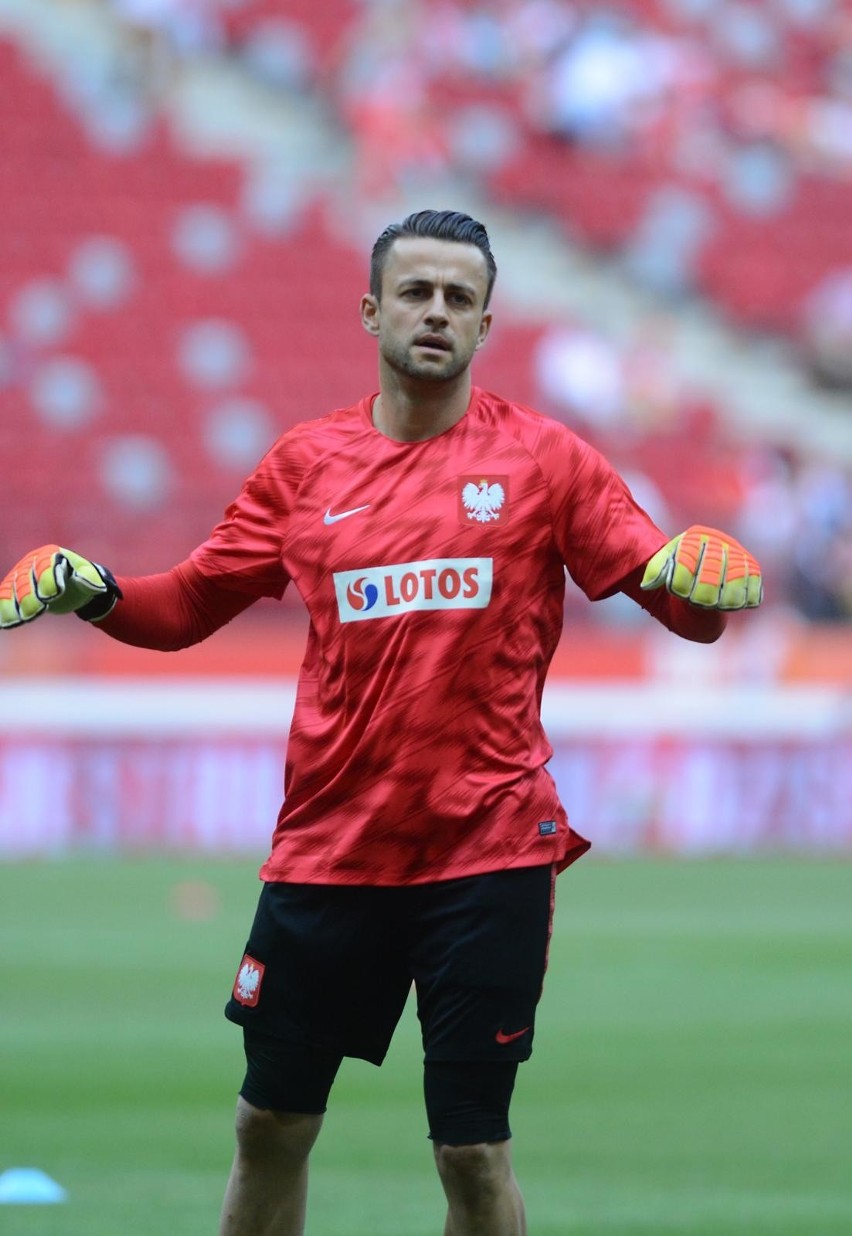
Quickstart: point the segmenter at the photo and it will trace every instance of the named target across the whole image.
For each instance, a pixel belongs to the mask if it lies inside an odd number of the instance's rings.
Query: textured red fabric
[[[623,588],[663,623],[688,638],[710,640],[722,630],[718,615],[699,613],[667,594],[643,594],[638,587],[644,563],[669,539],[638,506],[611,466],[566,426],[476,389],[466,415],[446,433],[416,444],[390,441],[371,425],[372,398],[289,431],[268,453],[208,540],[181,566],[163,576],[120,581],[127,597],[103,627],[118,638],[172,648],[202,638],[260,596],[281,596],[291,580],[309,608],[310,626],[287,753],[284,800],[263,878],[314,883],[406,884],[550,862],[563,868],[589,847],[570,827],[546,766],[552,752],[539,718],[542,687],[562,627],[565,568],[592,600]],[[166,604],[170,620],[150,616]]]
[[[165,651],[175,651],[202,641],[253,603],[254,597],[232,591],[214,579],[205,578],[187,561],[161,574],[143,577],[118,577],[124,599],[97,626],[114,638],[128,644]]]

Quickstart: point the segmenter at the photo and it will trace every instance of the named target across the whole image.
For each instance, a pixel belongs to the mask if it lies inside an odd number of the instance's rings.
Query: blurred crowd
[[[376,0],[358,6],[337,50],[332,86],[370,164],[377,144],[390,133],[399,159],[383,161],[386,176],[406,175],[419,161],[406,147],[405,135],[411,132],[430,165],[444,160],[462,172],[505,155],[527,126],[586,146],[616,151],[647,149],[711,176],[745,147],[751,155],[733,168],[743,198],[783,194],[787,179],[799,170],[852,174],[852,13],[842,0],[771,0],[750,4],[734,0],[690,0],[602,5],[577,0],[492,0],[485,2]],[[473,106],[468,112],[458,106],[466,94]]]
[[[786,174],[804,170],[852,174],[852,12],[843,0],[615,0],[611,5],[571,0],[329,0],[324,24],[333,37],[319,46],[297,5],[263,0],[103,0],[126,25],[139,58],[141,83],[149,89],[163,81],[162,65],[227,50],[270,81],[287,88],[319,86],[337,101],[369,166],[379,153],[375,147],[388,139],[393,156],[382,159],[382,174],[393,180],[420,166],[418,150],[429,168],[453,162],[465,174],[473,163],[500,159],[525,124],[589,146],[657,150],[711,174],[736,146],[760,145],[766,158],[743,165],[744,192],[782,192]],[[458,105],[466,96],[476,105],[468,116]],[[483,140],[472,142],[466,124]]]
[[[852,468],[835,458],[740,434],[718,407],[679,372],[674,350],[669,345],[673,321],[663,313],[642,325],[635,337],[619,345],[583,324],[560,324],[544,330],[533,356],[539,407],[572,426],[618,464],[637,498],[664,529],[699,521],[730,529],[760,558],[767,580],[767,603],[817,622],[852,621]]]

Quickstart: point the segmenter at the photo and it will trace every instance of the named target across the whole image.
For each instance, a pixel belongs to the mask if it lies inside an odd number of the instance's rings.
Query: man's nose
[[[434,323],[440,321],[445,323],[448,319],[448,315],[444,297],[442,291],[436,291],[429,303],[425,320],[429,323]]]

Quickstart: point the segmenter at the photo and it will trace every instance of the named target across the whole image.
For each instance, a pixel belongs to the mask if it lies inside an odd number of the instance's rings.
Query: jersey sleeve
[[[572,578],[591,600],[599,600],[617,591],[626,577],[649,560],[669,539],[636,502],[626,484],[609,462],[597,451],[561,425],[554,423],[548,428],[539,459],[547,480],[552,508],[554,535],[564,563]]]
[[[726,629],[728,616],[725,612],[697,607],[661,588],[644,592],[640,586],[645,567],[641,565],[621,583],[620,590],[644,609],[671,632],[692,642],[709,643],[715,642]]]
[[[641,589],[642,574],[649,559],[670,539],[636,502],[622,478],[600,453],[562,427],[555,424],[545,457],[554,515],[554,531],[563,560],[574,581],[595,601],[621,590],[669,630],[683,638],[696,642],[713,643],[725,630],[726,616],[716,611],[700,609],[662,589],[646,592]]]
[[[92,625],[118,641],[135,646],[164,651],[176,651],[200,642],[230,621],[253,603],[253,598],[221,587],[203,576],[187,561],[162,574],[142,577],[117,577],[124,596],[106,617]]]
[[[271,452],[245,484],[239,495],[227,508],[223,518],[206,541],[192,552],[189,560],[197,572],[222,587],[254,598],[267,597],[281,598],[289,582],[289,576],[283,564],[283,543],[292,506],[292,490]]]

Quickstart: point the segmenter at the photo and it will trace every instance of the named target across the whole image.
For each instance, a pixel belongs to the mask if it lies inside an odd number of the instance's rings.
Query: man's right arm
[[[260,593],[230,590],[201,572],[189,559],[163,574],[141,577],[123,577],[119,582],[106,568],[60,546],[48,545],[26,554],[0,582],[0,630],[24,626],[48,612],[59,614],[74,614],[122,642],[165,651],[177,650],[201,641],[251,605]]]
[[[119,577],[118,581],[123,597],[105,618],[95,624],[111,637],[128,644],[165,651],[175,651],[202,641],[254,603],[256,596],[230,590],[201,574],[188,559],[165,573],[140,577]]]
[[[162,574],[116,579],[108,569],[58,545],[46,545],[25,555],[0,582],[0,630],[25,625],[49,611],[60,614],[74,612],[121,642],[170,652],[200,642],[263,596],[281,598],[290,580],[283,563],[282,544],[295,494],[305,469],[298,435],[289,434],[280,440],[248,479],[211,534],[186,560]]]

